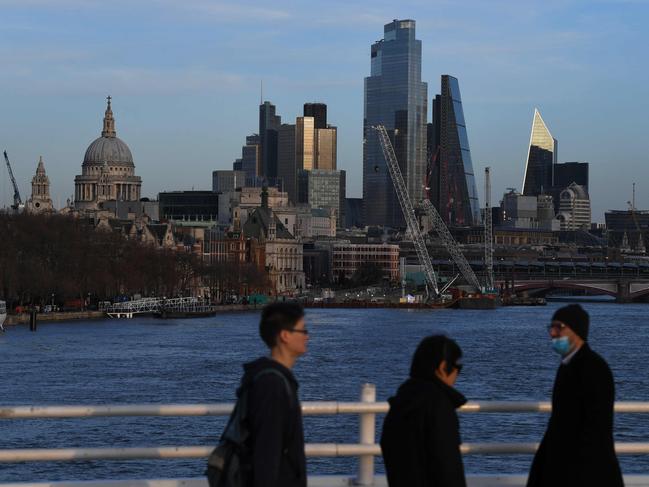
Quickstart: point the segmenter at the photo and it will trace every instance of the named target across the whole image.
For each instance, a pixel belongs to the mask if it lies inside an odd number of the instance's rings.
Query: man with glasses
[[[555,381],[552,394],[552,412],[547,429],[533,462],[527,484],[528,487],[597,486],[615,487],[624,485],[614,448],[613,431],[614,383],[611,371],[605,360],[591,349],[587,342],[589,327],[589,315],[580,305],[574,304],[556,310],[548,329],[553,349],[562,357]]]
[[[302,307],[297,303],[279,302],[268,305],[263,309],[260,322],[260,336],[269,349],[271,357],[263,357],[244,365],[244,374],[241,387],[249,387],[247,411],[247,420],[250,431],[248,446],[251,456],[251,478],[250,487],[306,487],[306,466],[301,406],[297,396],[298,384],[291,370],[297,359],[307,351],[308,332],[305,328],[304,312]]]
[[[380,442],[389,486],[394,487],[434,486],[453,487],[465,487],[466,483],[460,449],[459,423],[456,410],[467,401],[453,386],[462,368],[461,360],[462,352],[456,341],[442,335],[433,335],[423,339],[418,346],[413,357],[409,377],[399,388],[396,396],[389,399],[390,409],[385,418]]]

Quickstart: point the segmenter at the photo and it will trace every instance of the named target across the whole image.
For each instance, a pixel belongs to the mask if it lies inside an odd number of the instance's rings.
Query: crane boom
[[[432,263],[416,218],[413,206],[411,201],[391,142],[386,129],[384,125],[377,125],[372,127],[377,133],[384,157],[409,231],[411,235],[419,260],[424,270],[426,280],[434,292],[437,298],[440,294],[437,279]]]
[[[486,272],[486,286],[487,290],[493,290],[495,286],[493,268],[493,229],[491,207],[491,192],[490,167],[485,167],[485,237],[485,255],[484,259]]]
[[[11,207],[17,211],[22,205],[22,200],[20,195],[18,186],[14,176],[8,156],[6,150],[4,152],[4,156],[8,170],[11,181],[14,189],[14,197],[13,195],[14,203]]]
[[[433,223],[433,227],[436,231],[443,245],[449,253],[458,269],[466,281],[478,291],[481,291],[481,285],[476,275],[467,260],[461,252],[457,243],[451,234],[448,228],[442,219],[437,210],[429,200],[425,199],[422,202],[422,206],[427,215],[430,217]]]

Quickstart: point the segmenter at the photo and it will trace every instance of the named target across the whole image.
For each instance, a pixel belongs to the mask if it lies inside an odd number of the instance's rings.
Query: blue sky
[[[329,121],[339,128],[339,167],[348,171],[348,196],[361,196],[363,78],[369,74],[370,43],[381,38],[384,24],[397,17],[417,20],[417,37],[423,41],[423,79],[429,83],[429,100],[439,89],[439,75],[448,73],[459,78],[476,176],[482,194],[484,166],[491,165],[494,201],[508,187],[520,188],[534,106],[538,107],[559,145],[559,161],[589,161],[594,220],[602,221],[605,209],[626,207],[634,180],[638,187],[637,206],[649,209],[649,86],[648,47],[649,0],[530,1],[489,0],[441,1],[252,1],[234,2],[195,0],[103,1],[95,0],[0,0],[0,146],[8,150],[25,199],[39,156],[43,154],[55,204],[72,194],[86,147],[100,133],[106,94],[112,94],[118,134],[130,147],[143,182],[143,195],[155,196],[159,190],[211,188],[211,170],[231,167],[247,135],[257,130],[260,81],[264,81],[264,98],[274,102],[284,122],[293,122],[305,101],[322,101],[328,104]],[[4,167],[0,172],[0,206],[10,202],[12,193]]]

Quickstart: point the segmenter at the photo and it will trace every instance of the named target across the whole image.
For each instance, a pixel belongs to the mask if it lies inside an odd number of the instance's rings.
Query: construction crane
[[[486,274],[486,281],[485,286],[486,290],[490,291],[494,290],[495,285],[493,269],[493,231],[491,205],[491,192],[490,171],[490,167],[485,167],[485,231],[484,235],[485,243],[484,251],[485,251],[484,259]]]
[[[635,183],[633,183],[632,201],[627,201],[628,207],[629,205],[631,215],[635,225],[638,232],[638,243],[635,249],[637,252],[644,253],[646,252],[646,249],[642,233],[637,217],[635,210]]]
[[[8,170],[11,181],[14,189],[14,193],[13,197],[14,203],[11,207],[13,210],[18,211],[24,206],[22,201],[17,183],[13,173],[9,159],[6,150],[4,152],[4,156]]]
[[[441,296],[436,275],[421,232],[419,226],[396,156],[385,126],[381,125],[377,125],[372,127],[377,133],[384,157],[407,225],[408,230],[412,238],[418,258],[423,268],[427,284],[434,293],[436,298]]]
[[[377,131],[385,159],[406,220],[414,241],[420,261],[424,267],[428,281],[435,283],[433,287],[438,297],[454,282],[457,277],[450,281],[440,292],[437,284],[437,280],[415,216],[414,209],[410,200],[397,159],[386,129],[382,124],[372,127]],[[481,291],[480,282],[464,256],[460,251],[459,247],[437,210],[428,199],[423,199],[421,207],[430,219],[439,237],[464,279],[478,291]]]

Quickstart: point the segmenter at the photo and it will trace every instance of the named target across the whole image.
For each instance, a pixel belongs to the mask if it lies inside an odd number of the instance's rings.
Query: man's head
[[[280,349],[292,356],[297,357],[305,353],[306,351],[308,339],[308,333],[305,328],[304,313],[302,306],[296,303],[285,302],[268,304],[262,311],[260,323],[260,335],[265,344],[271,349]]]
[[[549,328],[549,332],[552,339],[555,350],[559,353],[564,356],[582,345],[587,340],[589,328],[589,315],[579,304],[574,304],[558,309],[554,314]]]
[[[425,338],[420,342],[414,354],[411,366],[410,373],[410,378],[429,380],[435,376],[451,387],[455,383],[462,367],[461,361],[462,353],[461,349],[455,341],[443,335],[434,335]]]

